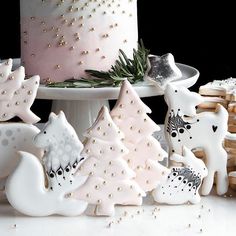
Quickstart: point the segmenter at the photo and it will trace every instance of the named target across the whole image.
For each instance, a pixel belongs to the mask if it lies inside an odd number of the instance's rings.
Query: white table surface
[[[24,216],[16,212],[8,204],[0,205],[0,236],[26,236],[30,235],[37,236],[114,236],[156,236],[160,235],[167,236],[215,235],[213,236],[222,235],[236,235],[236,197],[220,197],[212,195],[207,197],[203,197],[201,203],[197,205],[182,205],[178,206],[156,205],[151,205],[150,202],[141,207],[124,207],[122,206],[116,207],[116,215],[113,217],[93,217],[84,215],[76,217],[69,218],[57,216],[39,218],[35,218]],[[124,216],[126,211],[128,215]],[[111,222],[111,227],[108,226]]]

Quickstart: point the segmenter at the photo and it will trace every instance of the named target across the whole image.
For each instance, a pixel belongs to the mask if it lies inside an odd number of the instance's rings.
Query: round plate
[[[43,86],[45,85],[40,85],[37,95],[37,99],[63,100],[98,100],[96,99],[106,100],[117,99],[120,89],[119,87],[92,88],[50,88]],[[182,77],[178,80],[171,82],[173,83],[184,86],[188,88],[194,85],[198,79],[200,74],[198,70],[190,66],[184,64],[176,63],[182,73]],[[145,97],[158,96],[163,95],[163,90],[154,86],[148,82],[145,81],[140,83],[135,84],[134,87],[136,91],[140,97]],[[13,60],[13,68],[16,68],[20,66],[20,59],[18,58]]]
[[[120,89],[119,87],[92,88],[50,88],[43,86],[45,85],[40,85],[37,96],[38,99],[66,100],[86,100],[107,99],[105,100],[117,99]],[[199,71],[191,66],[186,65],[177,63],[177,67],[178,66],[182,73],[182,77],[178,80],[171,82],[173,83],[184,86],[188,88],[194,85],[199,77]],[[159,89],[145,81],[145,82],[138,83],[133,86],[140,97],[147,97],[163,95],[163,90]]]

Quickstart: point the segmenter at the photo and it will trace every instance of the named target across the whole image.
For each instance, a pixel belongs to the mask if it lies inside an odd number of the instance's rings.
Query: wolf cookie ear
[[[63,111],[60,111],[58,115],[58,118],[62,120],[66,120],[66,119],[65,115]]]
[[[55,113],[51,112],[49,116],[49,121],[52,121],[56,119],[57,117],[57,115]]]

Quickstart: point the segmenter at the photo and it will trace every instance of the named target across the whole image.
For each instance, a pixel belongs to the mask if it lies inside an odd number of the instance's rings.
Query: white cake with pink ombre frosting
[[[41,82],[58,82],[73,78],[86,77],[85,69],[102,70],[108,70],[118,57],[120,48],[126,53],[128,57],[132,57],[133,49],[137,47],[138,36],[137,19],[137,0],[20,0],[21,4],[21,57],[23,65],[25,66],[27,75],[39,74],[41,78]]]

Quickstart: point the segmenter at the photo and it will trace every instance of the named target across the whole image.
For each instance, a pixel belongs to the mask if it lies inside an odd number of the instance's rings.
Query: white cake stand
[[[79,137],[83,140],[83,136],[82,135],[85,130],[90,127],[96,118],[98,112],[103,105],[109,106],[109,100],[117,99],[119,92],[119,88],[108,87],[104,88],[50,88],[40,85],[37,95],[37,99],[44,99],[53,100],[52,105],[52,111],[57,113],[61,110],[63,110],[68,120],[75,129]],[[184,86],[188,88],[194,85],[199,77],[199,71],[196,69],[190,66],[178,63],[177,64],[182,73],[182,78],[176,81],[172,82],[173,83]],[[145,97],[158,96],[163,95],[163,91],[146,82],[144,82],[134,85],[135,90],[136,90],[140,97]],[[20,65],[20,59],[14,59],[14,69]]]
[[[101,106],[105,105],[109,107],[109,100],[117,99],[119,92],[119,88],[108,87],[104,88],[49,88],[42,85],[38,90],[37,99],[48,99],[53,100],[52,107],[52,111],[57,113],[61,110],[64,111],[68,120],[75,129],[79,137],[81,138],[84,131],[91,126],[95,119]],[[183,75],[181,79],[172,83],[189,87],[195,84],[199,76],[199,72],[195,68],[185,65],[181,64],[177,64],[181,71]],[[135,89],[140,97],[149,97],[154,96],[163,95],[163,91],[145,82],[134,85]]]

